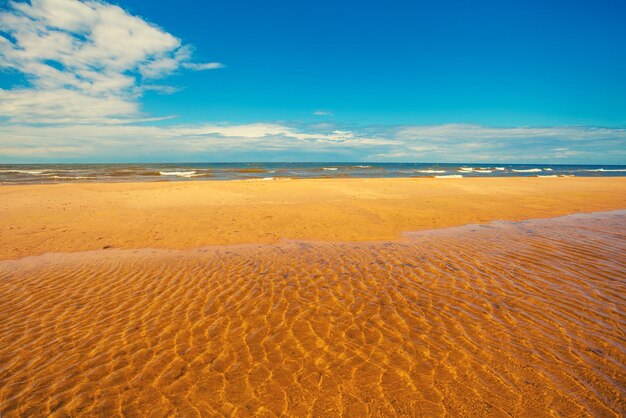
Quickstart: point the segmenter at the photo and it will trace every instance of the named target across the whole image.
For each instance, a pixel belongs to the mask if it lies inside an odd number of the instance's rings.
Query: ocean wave
[[[472,167],[460,167],[457,171],[468,173],[472,172],[481,173],[491,173],[493,170],[492,171],[490,167],[476,167],[478,168]]]
[[[265,169],[259,168],[243,168],[239,169],[235,169],[234,171],[240,173],[264,173],[269,172]]]
[[[46,175],[46,171],[47,172],[52,170],[30,170],[10,169],[2,169],[1,171],[0,169],[0,173],[16,173],[21,174],[40,175]]]
[[[527,173],[536,172],[540,172],[543,170],[538,168],[534,168],[532,169],[512,169],[513,172]]]
[[[436,178],[463,178],[463,176],[461,175],[437,175],[433,177]]]
[[[598,169],[589,169],[583,170],[581,171],[594,172],[626,172],[626,169],[607,169],[602,168]]]
[[[504,171],[507,169],[504,167],[495,167],[495,170],[500,171]]]
[[[432,170],[428,169],[430,170],[417,170],[417,172],[431,174],[442,173],[446,173],[446,170]]]
[[[356,165],[353,167],[358,168],[372,168],[372,166],[368,165]]]
[[[264,177],[260,178],[246,178],[243,180],[258,181],[267,181],[278,180],[278,178],[276,177]]]
[[[116,171],[106,173],[105,171],[104,175],[110,177],[119,177],[140,176],[158,176],[162,173],[158,171],[149,171],[127,170],[118,170]]]
[[[123,171],[115,171],[108,173],[104,174],[110,177],[123,177],[130,176],[134,174],[134,172],[125,170],[121,170]]]
[[[69,180],[80,179],[95,179],[99,177],[95,176],[67,176],[53,175],[48,178],[57,179],[65,179]]]
[[[160,171],[159,174],[165,176],[176,176],[188,178],[192,177],[198,172],[194,170],[195,171]]]
[[[335,167],[322,167],[322,170],[331,171],[335,171],[339,168]]]

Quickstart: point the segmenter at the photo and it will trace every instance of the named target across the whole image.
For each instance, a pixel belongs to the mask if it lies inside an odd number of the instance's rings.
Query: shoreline
[[[286,248],[311,245],[316,247],[335,246],[351,246],[374,247],[386,244],[411,245],[420,245],[415,240],[419,237],[431,239],[437,235],[448,237],[457,233],[462,234],[482,228],[500,228],[517,227],[522,223],[557,222],[578,220],[582,217],[595,220],[607,217],[626,215],[626,209],[617,209],[606,211],[579,212],[543,218],[530,218],[513,221],[496,219],[483,223],[472,223],[428,229],[401,232],[399,236],[389,239],[352,241],[344,241],[316,240],[297,238],[281,238],[275,242],[265,243],[246,242],[229,244],[210,244],[197,247],[181,248],[135,247],[131,248],[115,247],[90,249],[67,252],[48,252],[30,255],[13,259],[0,259],[0,265],[5,262],[20,263],[31,260],[36,262],[50,257],[50,261],[56,257],[92,256],[95,258],[106,253],[107,258],[115,258],[114,255],[148,254],[157,257],[164,256],[168,257],[186,255],[198,256],[208,253],[215,253],[235,251],[251,251],[268,247],[281,247]]]
[[[277,243],[282,240],[353,242],[397,240],[403,233],[490,222],[548,218],[570,214],[626,209],[626,177],[589,178],[575,177],[548,179],[534,177],[449,179],[416,178],[302,179],[295,181],[273,181],[239,180],[187,182],[89,183],[18,185],[0,189],[0,260],[14,259],[51,252],[76,252],[109,248],[187,249],[218,245]]]
[[[105,178],[90,181],[69,179],[63,181],[51,182],[0,182],[0,187],[41,186],[76,185],[121,184],[169,184],[192,183],[214,183],[247,182],[297,181],[344,180],[350,181],[369,180],[433,180],[468,179],[472,180],[507,179],[511,180],[518,179],[535,179],[568,178],[596,179],[600,178],[617,179],[626,179],[626,174],[616,174],[600,176],[564,174],[552,174],[548,173],[528,175],[497,175],[483,176],[475,175],[471,172],[456,172],[456,173],[436,175],[404,176],[370,176],[366,177],[346,176],[309,176],[305,177],[275,176],[269,175],[265,177],[223,178],[193,178],[183,177],[172,179],[154,179],[147,177],[142,180],[122,180]]]

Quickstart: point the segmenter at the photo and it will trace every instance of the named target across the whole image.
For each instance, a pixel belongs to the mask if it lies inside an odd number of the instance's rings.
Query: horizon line
[[[622,164],[598,163],[521,163],[499,162],[424,162],[380,161],[236,161],[214,162],[209,161],[197,162],[186,161],[182,162],[168,162],[164,161],[156,162],[130,162],[127,161],[123,162],[16,162],[10,163],[0,162],[0,166],[21,165],[103,165],[126,164],[146,165],[155,164],[175,164],[179,165],[190,164],[334,164],[338,165],[357,164],[361,165],[364,164],[409,164],[432,165],[510,165],[541,166],[545,165],[556,166],[626,166],[626,162]]]

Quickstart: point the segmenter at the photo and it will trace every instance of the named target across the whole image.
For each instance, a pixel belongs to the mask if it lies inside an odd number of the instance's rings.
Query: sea
[[[573,176],[594,177],[626,176],[626,165],[542,165],[444,163],[259,163],[169,163],[111,164],[0,164],[0,184],[27,184],[81,182],[193,181],[214,180],[243,180],[247,179],[268,180],[295,178],[390,178],[413,177],[450,178],[475,177],[569,177]]]

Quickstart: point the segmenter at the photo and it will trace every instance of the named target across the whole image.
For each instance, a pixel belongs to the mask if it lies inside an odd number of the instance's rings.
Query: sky
[[[0,163],[75,162],[225,162],[252,161],[449,162],[626,164],[626,1],[555,0],[497,1],[476,0],[412,1],[296,1],[252,0],[210,1],[132,0],[109,2],[89,0],[0,1]]]

